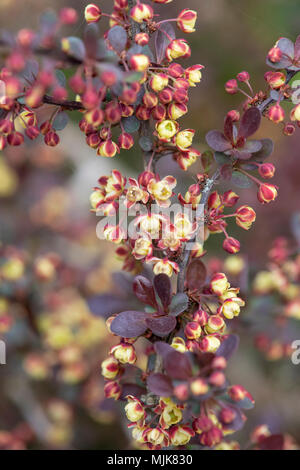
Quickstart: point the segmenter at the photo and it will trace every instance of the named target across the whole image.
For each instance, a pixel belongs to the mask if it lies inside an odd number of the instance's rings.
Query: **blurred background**
[[[119,406],[104,399],[99,365],[114,341],[107,335],[104,318],[92,316],[86,300],[100,294],[110,303],[119,296],[123,305],[128,299],[130,288],[126,277],[116,274],[122,267],[114,255],[114,247],[96,238],[96,217],[89,212],[89,195],[98,178],[116,167],[126,176],[142,171],[140,151],[123,152],[114,159],[99,158],[86,144],[77,126],[78,115],[73,120],[61,134],[61,144],[55,149],[36,143],[18,148],[9,148],[0,154],[0,239],[2,279],[0,286],[0,336],[7,343],[7,365],[0,365],[0,447],[103,449],[125,449],[131,446]],[[186,7],[199,11],[197,33],[188,37],[193,53],[186,65],[198,63],[205,65],[202,84],[191,92],[189,113],[184,119],[184,126],[197,129],[195,144],[200,151],[205,149],[205,135],[208,130],[222,128],[225,112],[240,105],[240,96],[226,95],[223,84],[242,70],[248,70],[254,90],[264,89],[265,58],[267,52],[279,37],[284,36],[294,40],[300,32],[300,8],[298,0],[254,0],[250,2],[238,0],[190,0],[188,5],[182,0],[175,0],[166,7],[158,7],[164,17],[176,17],[177,12]],[[300,408],[298,402],[300,379],[300,366],[296,366],[287,358],[275,361],[267,361],[254,347],[252,327],[240,327],[241,346],[230,367],[229,376],[232,382],[243,384],[254,396],[257,407],[249,412],[245,429],[235,437],[245,443],[253,426],[267,422],[274,432],[286,432],[300,442]],[[238,234],[250,274],[265,266],[272,239],[281,236],[291,237],[291,216],[300,210],[300,195],[299,132],[288,138],[282,135],[281,128],[264,120],[258,137],[271,137],[277,146],[271,160],[277,167],[274,183],[280,185],[280,197],[266,208],[258,204],[255,190],[239,190],[241,204],[246,202],[257,211],[257,220],[250,232],[230,230],[233,236]],[[74,27],[68,27],[67,35],[80,35],[84,26],[83,15],[85,1],[2,0],[0,4],[0,27],[15,32],[24,27],[35,28],[40,14],[47,8],[58,10],[64,6],[71,6],[77,9],[82,20]],[[202,170],[196,163],[184,177],[174,161],[165,159],[158,169],[162,174],[174,174],[179,180],[179,184],[191,184],[191,175]],[[209,240],[207,248],[213,258],[225,258],[218,235]],[[103,11],[110,12],[110,1],[101,1]],[[243,294],[249,294],[249,283],[245,282]],[[264,328],[270,328],[271,316]]]

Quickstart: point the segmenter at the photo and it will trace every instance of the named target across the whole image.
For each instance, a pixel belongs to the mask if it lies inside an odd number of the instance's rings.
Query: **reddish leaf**
[[[150,374],[147,380],[147,384],[150,391],[155,394],[159,396],[165,397],[169,397],[173,393],[173,389],[172,382],[170,378],[160,373],[152,373],[154,374]]]
[[[206,270],[205,266],[202,261],[195,259],[188,266],[186,275],[187,287],[191,290],[198,290],[202,287],[205,282],[207,273]]]
[[[224,134],[228,141],[233,142],[233,124],[232,120],[230,116],[227,116],[225,120],[224,127]]]
[[[168,353],[164,359],[164,367],[166,372],[172,379],[181,380],[185,380],[191,377],[192,371],[190,362],[187,353],[181,353],[177,351],[173,350]]]
[[[172,316],[162,316],[160,317],[148,317],[146,320],[146,324],[151,331],[156,335],[161,337],[165,337],[166,336],[173,331],[176,326],[176,318]]]
[[[168,307],[171,301],[171,284],[170,279],[167,275],[162,273],[154,277],[154,281],[153,282],[155,290],[158,296],[159,297],[164,308],[165,309]]]
[[[299,35],[296,40],[295,45],[295,51],[294,49],[295,55],[295,59],[298,60],[299,60],[300,56],[300,35]]]
[[[147,326],[145,322],[147,315],[145,312],[135,311],[124,311],[119,314],[112,322],[110,327],[112,332],[122,337],[129,338],[136,337],[141,335],[147,330]]]
[[[284,444],[284,439],[282,435],[280,434],[275,435],[275,434],[268,437],[267,437],[260,442],[259,445],[260,450],[283,450]]]
[[[127,43],[127,35],[126,30],[122,27],[118,25],[109,29],[107,38],[110,43],[112,47],[117,53],[121,53],[125,48]]]
[[[260,111],[256,108],[252,107],[245,112],[242,117],[238,135],[239,139],[241,137],[247,138],[255,133],[258,129],[260,125],[261,119],[261,115]]]
[[[139,275],[140,276],[136,276],[133,282],[133,290],[137,298],[142,302],[146,304],[151,306],[156,307],[157,305],[155,297],[155,293],[152,284],[150,280],[143,276]]]
[[[170,41],[166,35],[162,32],[159,30],[164,30],[167,34],[169,36],[173,39],[175,39],[176,35],[173,26],[168,23],[164,23],[166,24],[161,25],[159,29],[161,29],[156,31],[155,42],[155,47],[156,51],[157,61],[158,64],[162,62],[165,58],[165,54],[168,44],[169,46]]]
[[[229,335],[221,344],[216,353],[217,356],[222,356],[228,359],[235,353],[238,348],[239,344],[239,337],[236,335]]]
[[[230,143],[221,132],[216,130],[212,130],[206,134],[206,141],[209,146],[216,151],[221,152],[228,150],[232,147]]]

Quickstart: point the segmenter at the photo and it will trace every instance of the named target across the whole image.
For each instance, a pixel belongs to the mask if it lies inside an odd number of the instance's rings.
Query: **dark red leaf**
[[[147,326],[145,321],[147,316],[146,312],[136,311],[124,311],[119,314],[112,322],[110,327],[112,332],[122,337],[129,338],[136,337],[141,335],[147,330]]]
[[[112,315],[120,312],[125,309],[130,309],[135,308],[134,303],[132,300],[120,297],[116,295],[108,294],[101,295],[92,297],[87,300],[89,308],[92,313],[97,316],[101,316],[107,318]]]
[[[140,276],[136,276],[133,282],[133,290],[137,298],[142,302],[148,305],[155,307],[157,306],[154,289],[150,280],[143,276],[139,275]]]
[[[284,444],[284,439],[282,435],[280,434],[274,435],[276,434],[274,434],[260,441],[259,446],[260,450],[283,450]]]
[[[121,53],[125,48],[127,43],[127,35],[126,30],[122,27],[118,25],[109,29],[107,38],[110,43],[112,47],[117,53]]]
[[[171,284],[170,279],[167,275],[162,273],[154,277],[153,284],[156,292],[161,301],[162,304],[165,310],[168,307],[171,301]]]
[[[168,23],[164,23],[166,24],[161,25],[159,29],[155,34],[155,48],[156,52],[157,62],[159,64],[162,62],[165,57],[165,53],[168,45],[169,45],[170,41],[166,35],[170,36],[174,40],[176,36],[173,26]],[[167,35],[160,31],[161,30],[166,31]]]
[[[187,287],[191,290],[198,290],[204,285],[206,278],[207,274],[205,266],[201,260],[195,259],[188,266],[186,275]]]
[[[146,393],[146,389],[138,385],[131,383],[123,383],[121,389],[122,387],[122,391],[120,399],[123,400],[125,400],[128,395],[132,395],[138,398],[142,397],[140,396]]]
[[[222,356],[228,359],[237,351],[239,344],[239,337],[236,335],[229,335],[221,344],[216,353],[217,356]]]
[[[228,141],[233,142],[233,124],[232,120],[230,116],[227,116],[225,120],[224,127],[224,134]]]
[[[192,372],[191,365],[187,353],[181,353],[177,351],[173,350],[168,353],[164,359],[164,367],[166,372],[172,379],[181,380],[185,380],[192,376]]]
[[[165,375],[164,375],[160,373],[152,373],[154,374],[150,374],[147,380],[147,384],[150,391],[158,396],[167,397],[171,396],[173,392],[173,388],[171,379]]]
[[[206,134],[206,141],[209,146],[216,151],[221,152],[223,152],[232,148],[231,144],[220,131],[216,130],[212,130]]]
[[[173,316],[162,316],[160,317],[148,317],[146,320],[146,324],[151,331],[156,335],[161,337],[165,337],[166,336],[173,331],[176,326],[176,318]]]
[[[295,51],[294,49],[295,55],[295,59],[298,60],[299,60],[300,56],[300,35],[299,35],[296,40],[295,43]]]
[[[258,129],[260,125],[261,119],[261,115],[260,111],[256,108],[252,107],[245,112],[242,117],[238,135],[239,139],[241,137],[247,138],[255,133]]]

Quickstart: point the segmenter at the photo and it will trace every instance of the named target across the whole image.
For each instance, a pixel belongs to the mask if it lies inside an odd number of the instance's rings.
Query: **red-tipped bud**
[[[238,402],[242,400],[246,397],[248,393],[246,389],[243,386],[239,385],[233,385],[228,388],[228,394],[231,399],[236,402]]]
[[[235,110],[232,110],[228,112],[227,115],[232,121],[233,122],[238,122],[240,119],[240,115],[239,111]]]
[[[238,81],[243,82],[248,82],[250,78],[250,76],[248,72],[247,71],[243,71],[239,73],[238,73],[236,78],[237,78]]]
[[[286,78],[285,74],[281,72],[275,72],[269,71],[265,73],[264,77],[267,82],[272,89],[276,89],[279,88],[285,84]]]
[[[278,47],[273,47],[268,53],[268,59],[273,63],[281,62],[280,61],[281,59],[283,54],[280,48]]]
[[[183,32],[187,33],[191,33],[195,32],[195,25],[197,18],[197,12],[193,10],[187,9],[185,9],[181,11],[181,12],[178,16],[177,20],[177,24],[178,26]]]
[[[138,119],[144,121],[149,120],[151,115],[151,109],[143,105],[139,105],[136,109],[136,110],[135,114]]]
[[[142,72],[146,70],[147,70],[150,65],[150,61],[149,57],[144,54],[135,54],[133,55],[132,55],[129,61],[129,63],[131,70],[139,71]]]
[[[138,23],[142,23],[144,21],[150,20],[154,17],[154,12],[151,6],[147,4],[139,3],[131,9],[130,14],[131,18]]]
[[[222,199],[223,204],[227,207],[232,207],[236,204],[239,199],[239,197],[234,191],[230,190],[229,190],[223,194]]]
[[[202,332],[201,327],[199,324],[199,323],[192,321],[194,322],[188,322],[185,327],[184,332],[186,337],[191,340],[197,339],[201,336]]]
[[[107,121],[112,124],[116,124],[120,122],[121,118],[121,110],[119,105],[118,102],[110,102],[106,105],[105,112],[105,116]]]
[[[7,136],[7,141],[9,145],[14,146],[20,146],[24,141],[24,136],[19,132],[13,132]]]
[[[143,97],[143,102],[146,107],[151,109],[158,105],[158,98],[156,94],[152,92],[146,92]]]
[[[225,91],[230,94],[236,94],[238,90],[238,84],[236,79],[231,79],[227,81],[225,85]]]
[[[85,15],[85,19],[87,23],[91,23],[98,22],[100,19],[102,14],[101,10],[97,5],[93,4],[90,4],[86,6],[84,14]]]
[[[200,308],[193,314],[193,321],[199,323],[201,327],[202,326],[206,325],[208,320],[209,315],[208,314],[206,311]]]
[[[271,163],[264,163],[260,165],[258,169],[259,173],[263,178],[268,179],[273,178],[273,177],[275,173],[275,166]]]
[[[249,206],[244,205],[237,209],[235,213],[236,215],[236,223],[241,227],[247,230],[249,229],[256,218],[256,214],[254,210]]]
[[[29,29],[22,29],[18,32],[17,36],[17,40],[19,45],[24,48],[29,48],[32,44],[35,37],[35,32]]]
[[[220,413],[220,418],[221,422],[225,424],[229,424],[233,422],[236,417],[236,413],[233,408],[223,408]]]
[[[161,91],[168,86],[169,80],[168,75],[167,75],[163,73],[157,73],[159,74],[154,74],[150,79],[149,83],[151,88],[156,92],[160,92]]]
[[[183,68],[180,64],[176,63],[171,63],[168,68],[168,72],[172,77],[176,79],[182,77],[184,73],[184,69]]]
[[[85,90],[85,86],[86,86],[84,81],[80,75],[77,74],[70,78],[69,83],[70,86],[73,91],[77,94],[82,94]]]
[[[259,189],[257,195],[259,202],[264,203],[262,204],[269,203],[275,200],[278,194],[277,188],[276,186],[271,184],[264,183],[259,186]]]
[[[50,121],[47,121],[43,122],[40,126],[40,130],[43,135],[46,135],[52,128],[52,123],[51,125]]]
[[[86,122],[95,128],[99,127],[103,122],[104,118],[104,113],[100,108],[96,108],[87,112],[84,117],[85,117]]]
[[[166,108],[163,104],[159,104],[158,106],[153,109],[151,113],[153,118],[154,119],[158,121],[162,121],[166,118],[167,112]]]
[[[112,381],[108,381],[104,386],[104,394],[106,398],[114,399],[117,400],[120,398],[122,390],[118,382]]]
[[[26,92],[26,99],[25,97],[26,105],[30,108],[34,108],[39,107],[42,103],[44,92],[44,87],[40,85],[37,84],[30,89]]]
[[[232,254],[234,254],[240,251],[240,242],[234,238],[232,237],[226,237],[223,243],[223,249],[229,253]]]
[[[185,40],[183,39],[173,39],[169,44],[166,50],[166,57],[170,62],[179,58],[189,58],[191,54],[191,50],[189,46]]]
[[[173,103],[169,105],[168,110],[168,117],[173,120],[177,120],[181,117],[187,113],[188,109],[186,105],[182,103]]]
[[[209,384],[215,387],[223,387],[226,381],[226,379],[225,374],[221,371],[215,371],[210,375],[209,380]]]
[[[149,39],[150,39],[148,34],[146,33],[142,33],[142,32],[135,35],[135,41],[138,45],[143,46],[147,45],[149,43]]]
[[[174,95],[173,97],[175,102],[182,103],[187,103],[188,99],[188,93],[186,89],[182,88],[175,90]]]
[[[267,117],[272,121],[277,124],[283,121],[285,117],[285,113],[283,108],[278,104],[274,104],[276,105],[270,107],[267,113]]]
[[[36,126],[30,126],[26,128],[25,132],[28,138],[30,138],[32,140],[36,139],[40,134],[40,131],[38,127]]]
[[[77,22],[78,18],[78,16],[76,10],[72,8],[67,7],[62,9],[61,10],[59,16],[60,22],[63,24],[67,25],[71,25]]]
[[[98,93],[93,89],[87,89],[84,93],[82,97],[82,103],[85,109],[90,110],[98,107],[99,101]]]
[[[4,134],[5,135],[7,135],[13,132],[14,128],[13,122],[8,119],[4,119],[0,120],[0,132]]]
[[[92,148],[98,148],[101,142],[101,139],[98,132],[93,132],[95,133],[88,134],[86,138],[86,143]]]
[[[172,102],[173,100],[174,92],[168,87],[165,88],[165,89],[160,92],[159,93],[159,99],[162,104],[168,104]]]
[[[127,133],[121,133],[118,139],[118,143],[119,147],[123,149],[128,150],[134,145],[134,140],[131,134]]]
[[[283,132],[286,136],[289,136],[293,135],[296,129],[296,126],[292,123],[286,123],[284,127]]]
[[[103,142],[102,142],[98,148],[97,153],[99,156],[108,157],[113,157],[117,154],[115,153],[119,153],[119,148],[116,143],[110,140],[108,140]]]
[[[44,140],[45,144],[49,146],[54,147],[58,145],[60,141],[60,139],[58,135],[55,131],[51,130],[45,135]]]

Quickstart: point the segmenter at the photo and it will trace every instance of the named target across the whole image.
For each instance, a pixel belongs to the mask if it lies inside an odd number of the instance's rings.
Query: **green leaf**
[[[210,150],[208,150],[201,154],[201,162],[205,173],[208,173],[212,165],[213,161],[213,152]]]
[[[177,293],[172,299],[170,306],[170,314],[173,316],[177,316],[179,315],[188,308],[188,306],[189,300],[187,295],[183,293]]]
[[[65,88],[66,86],[66,78],[64,72],[60,70],[56,70],[55,73],[56,78],[60,86]]]
[[[214,155],[215,160],[219,166],[221,166],[230,162],[230,157],[221,152],[215,152]]]
[[[130,117],[122,119],[122,122],[125,132],[132,133],[134,133],[138,131],[140,127],[140,121],[134,116],[130,116]]]
[[[153,146],[152,141],[149,137],[143,136],[139,139],[139,144],[143,151],[144,150],[146,152],[150,152],[152,150]]]

